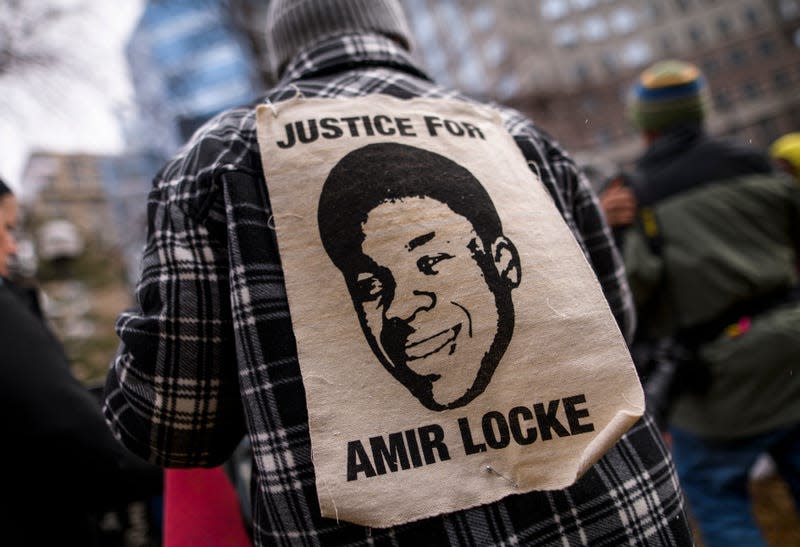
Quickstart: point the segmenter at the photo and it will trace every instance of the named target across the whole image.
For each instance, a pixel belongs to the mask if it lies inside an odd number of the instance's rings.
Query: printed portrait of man
[[[503,233],[501,221],[486,190],[468,170],[444,156],[415,147],[394,143],[372,144],[350,152],[334,166],[324,184],[319,200],[318,221],[321,239],[328,256],[342,273],[365,338],[380,363],[428,409],[441,410],[465,406],[486,389],[510,342],[514,327],[513,289],[520,284],[521,271],[517,249]]]

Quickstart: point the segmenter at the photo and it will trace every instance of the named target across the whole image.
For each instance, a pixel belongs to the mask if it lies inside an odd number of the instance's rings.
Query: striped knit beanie
[[[708,109],[708,89],[705,78],[697,66],[686,62],[674,60],[669,60],[656,63],[642,72],[632,90],[629,105],[629,113],[634,124],[643,132],[658,132],[677,126],[693,122],[701,122],[706,116]]]
[[[410,50],[412,41],[411,34],[399,0],[272,0],[268,8],[266,35],[270,68],[273,76],[279,78],[289,61],[304,48],[321,39],[341,34],[356,32],[375,32],[391,37]]]

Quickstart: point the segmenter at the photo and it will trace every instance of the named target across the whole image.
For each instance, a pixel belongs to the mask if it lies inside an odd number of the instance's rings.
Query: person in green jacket
[[[708,85],[698,67],[681,61],[661,61],[642,72],[631,93],[629,113],[648,144],[625,188],[635,202],[636,218],[624,235],[623,253],[640,320],[637,339],[653,345],[665,340],[683,349],[684,358],[668,420],[675,465],[706,546],[765,545],[754,518],[747,486],[750,468],[763,453],[770,454],[800,507],[800,297],[797,262],[800,234],[800,187],[790,178],[774,172],[767,156],[751,148],[708,135],[703,127],[708,111]]]

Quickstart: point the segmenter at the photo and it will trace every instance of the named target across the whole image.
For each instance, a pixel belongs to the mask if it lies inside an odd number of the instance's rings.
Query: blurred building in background
[[[778,136],[800,126],[800,0],[538,0],[508,0],[492,3],[475,0],[403,0],[417,38],[418,54],[434,77],[482,98],[496,99],[525,111],[576,155],[586,158],[600,157],[624,164],[637,154],[641,146],[626,118],[624,100],[632,81],[642,68],[658,60],[673,57],[695,62],[707,73],[713,95],[712,132],[734,134],[762,148]]]
[[[713,94],[712,132],[735,135],[763,147],[783,133],[800,128],[800,41],[800,0],[506,0],[497,3],[478,0],[401,0],[416,38],[416,55],[436,81],[462,89],[474,96],[507,104],[523,110],[583,161],[625,164],[638,154],[642,145],[626,118],[625,99],[631,83],[645,66],[670,56],[698,63],[707,74]],[[130,125],[131,142],[152,146],[169,156],[200,123],[222,109],[250,101],[271,84],[265,70],[264,25],[267,1],[259,0],[149,0],[127,47],[138,105],[135,123]]]
[[[263,21],[268,3],[262,0],[146,0],[141,16],[128,39],[126,50],[134,92],[134,107],[123,122],[129,154],[105,163],[104,172],[115,222],[127,228],[121,232],[120,243],[131,280],[137,279],[142,247],[145,243],[146,197],[152,180],[158,170],[203,123],[223,110],[254,101],[263,85],[264,67],[257,59],[263,55]]]
[[[73,238],[69,233],[68,224],[73,226],[79,238],[96,247],[118,251],[123,255],[128,276],[132,281],[136,277],[145,234],[147,195],[152,177],[163,160],[158,154],[145,152],[114,156],[36,152],[30,156],[23,174],[23,186],[36,189],[32,201],[25,204],[26,216],[31,228],[47,235],[46,241],[38,241],[39,253],[45,259],[52,254],[48,249],[62,244],[68,248]]]
[[[152,156],[135,154],[118,156],[40,152],[31,155],[23,172],[22,185],[35,189],[23,203],[22,228],[35,245],[36,270],[25,268],[20,274],[38,279],[43,295],[43,308],[58,338],[63,342],[74,373],[83,380],[98,380],[103,377],[117,344],[113,324],[120,311],[131,305],[131,282],[139,268],[141,237],[145,229],[146,195],[154,166]],[[125,260],[134,254],[136,259]]]
[[[131,285],[138,279],[142,252],[145,242],[147,219],[147,199],[153,176],[162,165],[163,159],[161,155],[151,150],[144,150],[139,152],[133,151],[124,155],[107,157],[102,164],[102,176],[109,203],[110,215],[118,233],[117,246],[123,257],[128,280]]]
[[[106,157],[87,154],[73,154],[38,152],[31,155],[23,172],[23,186],[37,188],[34,200],[26,208],[32,222],[38,225],[52,221],[66,221],[76,228],[81,238],[92,241],[104,246],[114,246],[119,240],[119,228],[112,220],[103,176]]]
[[[508,18],[512,2],[481,2],[477,0],[402,0],[407,15],[416,41],[416,53],[431,76],[440,83],[462,89],[477,97],[504,100],[519,94],[522,88],[520,67],[514,67],[514,50],[516,46]],[[524,10],[525,28],[536,20],[531,17],[532,11],[529,7]],[[532,32],[532,28],[526,28],[526,32]],[[520,3],[534,5],[529,1]]]
[[[167,158],[204,122],[224,109],[252,101],[257,95],[258,83],[257,64],[245,37],[232,18],[234,13],[226,0],[149,0],[129,39],[126,51],[135,92],[136,113],[128,122],[127,133],[132,147],[156,150]]]
[[[781,134],[800,129],[800,0],[506,0],[497,3],[478,0],[402,0],[416,38],[416,54],[434,79],[483,99],[491,99],[520,108],[567,147],[583,164],[625,165],[641,151],[641,143],[626,118],[625,97],[633,80],[643,67],[663,58],[675,57],[696,62],[707,74],[713,95],[712,132],[736,135],[762,148]],[[39,153],[32,156],[25,173],[25,188],[41,188],[37,214],[69,218],[84,232],[119,243],[131,277],[135,276],[145,235],[146,195],[155,172],[202,123],[224,109],[253,101],[271,83],[267,77],[264,34],[267,0],[148,0],[130,37],[126,51],[135,92],[135,107],[124,120],[129,152],[117,158]]]

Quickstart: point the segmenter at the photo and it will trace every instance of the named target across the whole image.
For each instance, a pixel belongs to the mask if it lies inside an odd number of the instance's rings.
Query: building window
[[[661,8],[659,4],[652,1],[648,3],[645,9],[645,13],[650,22],[658,22],[661,15]]]
[[[501,98],[507,98],[513,96],[519,89],[519,82],[516,76],[512,74],[504,75],[497,85],[497,92]]]
[[[565,24],[556,28],[553,33],[554,40],[557,45],[563,47],[574,47],[578,42],[578,32],[575,26],[571,24]]]
[[[722,16],[717,19],[716,24],[718,30],[721,36],[726,37],[730,37],[731,33],[731,24],[729,18]]]
[[[729,110],[731,106],[731,102],[729,94],[726,90],[722,89],[717,91],[714,96],[714,104],[717,110],[721,111],[725,111]]]
[[[800,49],[800,29],[797,29],[793,34],[793,42],[796,48]]]
[[[652,57],[652,53],[649,45],[645,42],[641,40],[636,40],[626,44],[623,48],[621,54],[622,60],[624,64],[630,67],[638,66],[648,62]]]
[[[759,41],[758,46],[758,50],[762,56],[767,57],[771,57],[776,51],[776,45],[774,41],[770,38],[764,38]]]
[[[53,190],[57,189],[58,183],[58,178],[54,175],[45,175],[43,178],[44,181],[42,185],[42,189],[47,190]]]
[[[675,0],[675,2],[677,6],[682,12],[686,12],[689,8],[689,0]]]
[[[484,5],[477,8],[473,11],[471,16],[472,24],[475,28],[483,32],[487,31],[495,24],[495,14],[493,8]]]
[[[419,16],[415,16],[413,20],[413,27],[415,32],[415,36],[424,49],[428,50],[428,47],[433,47],[437,40],[434,18],[427,15],[423,17]],[[417,14],[422,12],[415,12],[411,11],[410,13]]]
[[[594,16],[586,19],[583,24],[583,33],[587,40],[592,41],[599,41],[605,39],[608,35],[608,28],[604,19],[598,16]]]
[[[760,93],[759,87],[756,82],[752,81],[748,81],[743,84],[742,89],[743,94],[745,98],[750,99],[755,99],[759,97]]]
[[[437,3],[437,6],[440,19],[448,22],[451,27],[460,27],[466,23],[463,9],[452,0]],[[451,33],[447,35],[449,43],[453,50],[462,52],[466,55],[466,51],[471,45],[471,40],[468,32],[460,32],[458,33]]]
[[[668,35],[662,35],[659,41],[662,53],[665,54],[670,54],[673,49],[672,38]]]
[[[702,62],[703,72],[708,76],[715,74],[719,69],[720,65],[719,61],[715,58],[709,58]]]
[[[590,70],[587,64],[583,63],[578,63],[575,67],[575,76],[578,82],[583,83],[588,82],[590,74]]]
[[[611,75],[616,74],[618,66],[617,60],[616,56],[612,53],[604,53],[601,59],[601,62],[605,70]]]
[[[800,5],[797,0],[781,0],[779,4],[779,12],[782,18],[786,20],[792,19],[800,15]]]
[[[78,187],[86,185],[90,181],[92,174],[87,164],[86,166],[80,158],[72,158],[67,160],[69,176],[73,185]]]
[[[437,46],[426,49],[425,54],[425,59],[427,67],[434,73],[443,74],[447,72],[447,57],[444,52],[443,48]]]
[[[791,76],[787,71],[783,70],[778,70],[773,73],[773,82],[775,87],[778,91],[782,91],[784,88],[788,87],[791,82]]]
[[[637,28],[637,18],[635,12],[629,8],[618,8],[611,14],[610,21],[611,26],[615,33],[620,34],[626,34],[631,32]]]
[[[747,6],[744,10],[744,19],[751,27],[755,28],[760,24],[761,20],[760,14],[756,8],[752,6]]]
[[[483,49],[486,61],[491,65],[498,66],[504,59],[507,51],[506,48],[506,44],[497,37],[494,37],[487,41]]]
[[[459,66],[458,73],[458,77],[464,86],[474,92],[482,93],[485,91],[487,83],[484,72],[478,63],[470,62],[464,62]],[[467,55],[467,59],[472,56]]]
[[[745,51],[740,48],[736,48],[731,50],[729,54],[729,58],[732,65],[737,66],[741,66],[745,64],[746,60],[746,55]]]
[[[700,45],[704,42],[704,37],[702,29],[695,25],[690,26],[688,31],[690,39],[693,45]]]
[[[561,18],[568,13],[568,6],[566,0],[544,0],[541,5],[541,13],[543,18],[547,20],[556,20]]]

